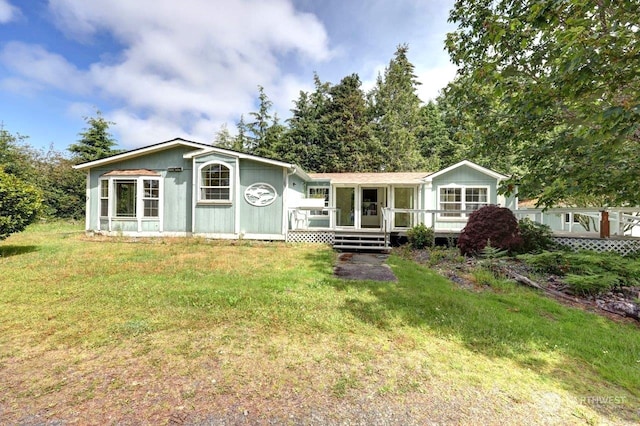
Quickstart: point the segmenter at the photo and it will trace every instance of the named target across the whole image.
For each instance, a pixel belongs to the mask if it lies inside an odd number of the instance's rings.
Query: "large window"
[[[324,207],[327,208],[329,207],[329,187],[308,187],[308,198],[320,198],[324,199]],[[311,216],[327,216],[330,212],[327,210],[311,210],[310,213]]]
[[[115,196],[115,212],[114,216],[119,217],[136,217],[136,180],[114,180]]]
[[[200,194],[199,192],[200,201],[223,201],[227,202],[231,201],[231,169],[223,164],[217,163],[213,163],[209,164],[206,164],[200,168]]]
[[[114,177],[104,178],[100,180],[100,217],[126,218],[158,218],[160,215],[160,178],[140,177]]]
[[[414,188],[404,188],[396,187],[394,190],[394,208],[399,209],[414,209]],[[412,226],[412,217],[411,213],[403,212],[396,212],[394,219],[394,226],[407,228]]]
[[[448,211],[440,214],[441,217],[461,218],[468,216],[461,211],[468,210],[476,210],[484,206],[488,205],[488,187],[444,187],[439,189],[439,210],[446,210]]]

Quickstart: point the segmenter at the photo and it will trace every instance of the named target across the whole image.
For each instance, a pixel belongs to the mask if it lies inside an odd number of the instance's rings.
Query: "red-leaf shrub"
[[[487,245],[489,240],[491,246],[504,250],[515,251],[518,247],[522,245],[523,241],[519,233],[518,223],[513,213],[507,208],[496,206],[485,206],[471,213],[466,226],[462,231],[458,240],[458,245],[463,255],[475,255],[480,253]]]

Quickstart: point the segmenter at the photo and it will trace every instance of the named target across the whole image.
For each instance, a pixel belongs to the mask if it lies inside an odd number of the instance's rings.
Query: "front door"
[[[355,224],[355,219],[354,215],[355,211],[355,188],[351,187],[337,187],[335,192],[336,196],[335,207],[336,205],[336,225],[339,227],[353,227]]]
[[[361,193],[361,228],[382,228],[382,213],[381,208],[384,207],[384,188],[362,188]]]

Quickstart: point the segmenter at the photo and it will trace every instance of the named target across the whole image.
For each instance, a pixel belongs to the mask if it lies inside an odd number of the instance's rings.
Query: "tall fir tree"
[[[314,91],[310,93],[301,91],[299,97],[294,103],[294,107],[291,111],[293,116],[287,120],[288,128],[284,134],[283,143],[278,150],[278,157],[284,160],[298,164],[305,170],[318,172],[324,169],[325,160],[323,152],[327,137],[322,119],[330,99],[329,92],[331,85],[327,82],[322,82],[318,75],[314,73]]]
[[[240,152],[247,152],[249,148],[249,137],[246,135],[250,132],[244,119],[244,115],[241,115],[239,120],[236,124],[237,133],[234,139],[234,149]]]
[[[381,149],[376,143],[368,118],[366,101],[364,93],[361,89],[361,82],[358,74],[353,74],[344,78],[329,90],[330,99],[324,114],[321,119],[326,137],[323,149],[324,163],[321,167],[321,171],[330,172],[354,172],[375,171],[379,170],[382,160]]]
[[[213,145],[218,147],[233,150],[235,150],[237,141],[235,137],[231,135],[226,123],[223,123],[220,128],[216,133],[213,141]]]
[[[420,146],[420,151],[425,163],[427,169],[433,171],[453,164],[461,160],[463,155],[458,148],[451,140],[441,111],[438,105],[432,101],[420,107],[420,119],[421,123],[417,135]]]
[[[67,149],[74,155],[76,159],[82,162],[88,162],[109,156],[121,152],[112,148],[117,144],[115,140],[109,132],[109,126],[116,124],[107,120],[103,117],[101,112],[98,110],[95,117],[86,117],[84,118],[89,127],[79,134],[80,138],[75,144],[71,144]]]
[[[417,94],[417,87],[419,83],[414,72],[414,66],[407,58],[408,46],[405,44],[398,47],[383,75],[378,76],[375,86],[369,94],[371,117],[376,138],[380,141],[384,149],[384,162],[382,166],[386,171],[409,171],[419,169],[423,164],[418,137],[420,130],[420,111],[421,101]]]

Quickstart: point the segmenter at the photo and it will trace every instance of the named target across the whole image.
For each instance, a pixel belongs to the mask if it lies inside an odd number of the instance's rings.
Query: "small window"
[[[159,217],[159,181],[154,179],[144,179],[143,182],[143,207],[144,205],[143,214],[144,217]]]
[[[115,180],[114,184],[115,194],[115,217],[136,217],[136,180]]]
[[[217,163],[202,166],[200,173],[200,200],[207,201],[231,201],[231,177],[230,168]]]
[[[109,180],[100,180],[100,216],[104,217],[108,216],[108,208],[109,186]]]
[[[485,188],[465,188],[465,210],[476,210],[488,204],[487,189]]]
[[[329,207],[329,187],[308,187],[308,198],[324,198],[324,203],[325,209]],[[316,216],[326,216],[330,213],[326,210],[311,210],[309,215]]]
[[[580,223],[579,218],[580,218],[580,214],[565,213],[565,223],[569,224],[570,223],[573,221],[573,223]]]
[[[440,188],[440,209],[445,210],[452,211],[450,212],[440,214],[445,217],[460,217],[461,215],[460,210],[462,210],[462,188]]]

